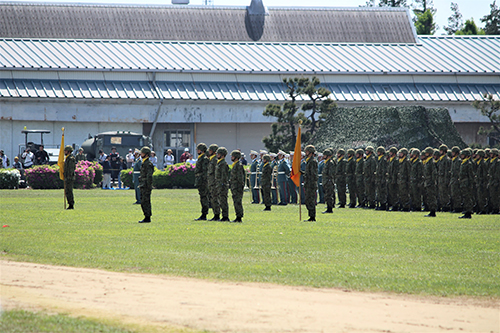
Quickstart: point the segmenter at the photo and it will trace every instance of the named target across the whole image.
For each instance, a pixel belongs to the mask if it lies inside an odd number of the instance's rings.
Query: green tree
[[[444,30],[447,31],[448,35],[452,35],[463,28],[463,23],[462,14],[460,13],[458,4],[452,2],[450,8],[452,12],[452,14],[448,19],[448,26],[444,27]]]
[[[415,12],[416,17],[415,21],[415,25],[416,31],[418,35],[433,35],[438,27],[434,21],[434,15],[431,9],[426,9],[423,13]]]
[[[405,0],[380,0],[379,5],[381,7],[406,7],[407,5],[407,1]]]
[[[455,32],[455,35],[483,35],[485,34],[484,30],[477,27],[475,23],[473,18],[469,19],[471,20],[466,20],[466,21],[463,27],[459,30]]]
[[[500,100],[495,100],[492,94],[485,93],[484,96],[485,101],[475,100],[472,105],[481,112],[482,115],[487,117],[491,121],[491,126],[489,129],[485,129],[481,126],[478,132],[479,135],[486,135],[491,138],[498,142],[500,141]]]
[[[485,23],[485,27],[484,28],[485,34],[490,35],[500,35],[500,10],[498,6],[496,4],[496,0],[490,5],[490,13],[482,18],[481,17],[481,22]]]

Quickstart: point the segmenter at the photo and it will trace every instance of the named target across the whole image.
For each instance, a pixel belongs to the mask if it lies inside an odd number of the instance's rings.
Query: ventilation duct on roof
[[[264,5],[262,0],[252,0],[250,6],[247,7],[247,11],[248,15],[269,15],[269,13],[267,9]]]
[[[170,3],[174,4],[178,4],[185,5],[189,4],[189,0],[172,0],[172,2]]]

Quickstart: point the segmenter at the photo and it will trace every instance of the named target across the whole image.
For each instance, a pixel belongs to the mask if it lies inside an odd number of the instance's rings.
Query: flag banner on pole
[[[58,162],[60,178],[62,180],[64,180],[64,164],[65,160],[64,147],[64,127],[62,130],[62,135],[60,149],[58,158]]]
[[[301,127],[299,126],[296,142],[294,152],[294,156],[292,164],[291,178],[297,187],[298,186],[300,185],[300,175],[301,153]]]

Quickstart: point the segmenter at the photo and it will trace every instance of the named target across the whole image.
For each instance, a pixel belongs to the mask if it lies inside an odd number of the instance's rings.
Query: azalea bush
[[[164,171],[159,170],[155,170],[153,177],[153,186],[156,188],[194,188],[194,175],[195,165],[188,163],[180,163],[168,166]]]
[[[130,169],[122,170],[120,173],[120,177],[122,184],[123,187],[128,187],[132,189],[134,188],[133,179],[133,170],[131,167]]]
[[[0,169],[0,189],[13,189],[18,188],[20,179],[21,177],[19,170],[15,169]]]
[[[88,189],[93,187],[95,175],[95,168],[94,170],[96,164],[100,166],[99,164],[95,162],[85,161],[81,161],[76,164],[75,173],[75,178],[74,187],[82,189]]]
[[[64,187],[64,184],[59,175],[59,165],[48,166],[50,165],[39,165],[25,170],[26,178],[28,184],[31,188],[36,189],[60,189]]]

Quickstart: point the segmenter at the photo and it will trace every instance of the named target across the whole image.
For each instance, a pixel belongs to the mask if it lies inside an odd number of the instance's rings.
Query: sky
[[[453,1],[458,4],[460,13],[463,15],[463,20],[473,18],[478,26],[483,27],[483,23],[479,20],[490,12],[490,5],[494,0],[433,0],[434,7],[437,11],[435,19],[440,29],[434,34],[439,35],[446,34],[443,27],[448,25],[447,19],[451,14],[450,6]],[[269,7],[278,6],[311,7],[355,7],[366,4],[366,0],[263,0],[264,5]],[[171,4],[171,0],[109,0],[105,1],[87,0],[70,0],[60,1],[54,0],[50,1],[30,0],[24,2],[54,2],[77,3],[102,3],[141,4],[163,5]],[[250,4],[251,0],[211,0],[214,6],[246,6]],[[205,0],[190,0],[190,5],[200,5],[204,4]],[[498,0],[496,5],[500,6],[500,0]],[[408,0],[409,3],[414,1]]]

